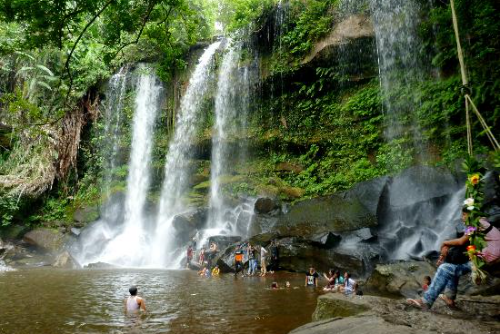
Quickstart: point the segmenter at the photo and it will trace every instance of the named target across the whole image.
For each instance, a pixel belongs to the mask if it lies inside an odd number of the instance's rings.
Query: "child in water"
[[[212,276],[219,276],[220,274],[220,269],[218,265],[217,265],[213,268],[212,272]]]

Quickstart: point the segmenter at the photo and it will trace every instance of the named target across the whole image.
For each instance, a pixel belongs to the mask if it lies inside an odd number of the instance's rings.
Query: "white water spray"
[[[156,228],[152,241],[151,251],[149,252],[148,265],[153,267],[176,266],[173,262],[176,257],[177,246],[174,238],[175,231],[172,223],[175,215],[187,209],[181,198],[187,188],[190,175],[190,161],[192,145],[199,127],[200,116],[199,111],[208,88],[213,57],[221,42],[215,42],[206,49],[192,75],[186,92],[182,98],[174,135],[170,142],[169,149],[166,159],[165,174],[159,206]]]
[[[147,241],[145,226],[144,210],[146,205],[147,194],[150,186],[150,165],[155,121],[159,109],[160,95],[162,87],[158,79],[153,74],[147,73],[151,70],[141,65],[139,69],[140,73],[137,84],[137,94],[135,100],[135,112],[133,120],[131,151],[129,161],[129,171],[127,181],[127,190],[124,205],[124,221],[121,228],[112,228],[103,222],[91,230],[86,240],[88,244],[103,239],[111,239],[101,252],[90,258],[83,259],[82,264],[94,262],[103,262],[115,265],[130,267],[142,266],[146,255]]]

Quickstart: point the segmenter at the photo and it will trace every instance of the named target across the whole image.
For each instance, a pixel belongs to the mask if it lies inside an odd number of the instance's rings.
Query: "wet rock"
[[[299,272],[306,272],[312,264],[319,272],[326,272],[331,268],[335,268],[344,271],[348,271],[358,277],[363,276],[370,267],[372,262],[378,259],[378,250],[376,246],[359,244],[354,247],[340,246],[329,249],[313,241],[297,237],[290,237],[286,238],[277,239],[280,257],[280,269],[285,270]]]
[[[12,240],[20,238],[26,231],[28,229],[24,226],[16,225],[11,225],[6,227],[2,227],[0,230],[0,237],[4,238],[6,240]]]
[[[256,200],[255,204],[254,209],[256,213],[261,214],[267,214],[276,209],[280,207],[279,202],[274,199],[266,197],[263,197]]]
[[[329,49],[334,48],[347,43],[351,40],[369,37],[374,37],[374,32],[373,25],[369,17],[364,15],[359,14],[357,15],[353,15],[338,23],[329,35],[314,45],[312,52],[301,62],[304,64],[308,63],[320,55],[319,54],[328,52]]]
[[[75,261],[74,261],[72,257],[68,251],[64,251],[64,252],[58,255],[55,261],[52,265],[53,267],[62,268],[66,268],[68,269],[76,267]]]
[[[393,178],[389,191],[389,201],[393,207],[408,207],[414,204],[427,201],[431,199],[450,195],[457,191],[461,186],[448,169],[442,168],[435,168],[424,166],[416,166],[405,170],[400,174]]]
[[[70,229],[71,234],[75,236],[79,236],[81,233],[81,229],[77,228],[74,228],[74,227]]]
[[[253,217],[248,230],[250,236],[254,236],[258,235],[263,234],[277,235],[277,228],[279,221],[280,216],[266,215],[258,214]]]
[[[329,232],[325,233],[322,233],[311,237],[310,240],[326,248],[332,248],[339,245],[342,239],[342,237],[338,234],[336,234]]]
[[[30,245],[37,247],[37,248],[47,252],[54,252],[60,249],[63,245],[65,240],[64,235],[56,230],[44,228],[38,228],[27,233],[23,237],[23,241]]]
[[[368,333],[373,334],[385,334],[389,333],[394,334],[430,334],[430,332],[422,331],[404,326],[391,324],[379,317],[375,316],[362,316],[364,317],[342,318],[339,317],[321,321],[314,322],[300,327],[290,332],[290,334],[329,334],[333,333],[344,334],[364,334]]]
[[[336,293],[329,293],[318,298],[317,308],[314,314],[314,320],[319,320],[296,329],[289,333],[298,334],[306,334],[347,333],[351,334],[378,333],[382,334],[389,333],[454,333],[458,334],[479,333],[494,333],[500,331],[500,324],[497,320],[500,303],[500,296],[483,298],[473,297],[460,298],[457,302],[459,309],[451,312],[443,302],[439,301],[434,305],[431,312],[423,312],[407,305],[404,299],[400,300],[371,296],[346,296]]]
[[[293,206],[288,213],[282,215],[276,228],[278,234],[289,236],[306,236],[315,235],[328,232],[341,232],[352,231],[368,227],[373,227],[377,225],[377,217],[368,210],[358,198],[346,198],[340,195],[330,195],[332,196],[322,197],[302,201]]]
[[[370,303],[360,303],[352,302],[351,298],[345,297],[342,294],[339,298],[337,295],[329,294],[319,297],[317,301],[317,306],[314,312],[312,317],[313,321],[317,321],[322,320],[339,317],[349,317],[354,316],[367,311],[371,309]]]
[[[183,213],[175,216],[172,223],[175,229],[176,236],[176,240],[180,243],[184,244],[192,240],[196,233],[196,231],[203,228],[206,222],[207,216],[207,210],[204,208],[200,208],[196,209],[193,209]]]
[[[90,223],[99,219],[100,215],[100,208],[97,206],[91,206],[87,207],[83,207],[76,209],[73,215],[73,220],[77,223],[84,225]]]
[[[117,267],[113,265],[108,263],[102,262],[97,262],[95,263],[91,263],[85,266],[84,267],[84,268],[91,269],[112,269]]]
[[[483,208],[484,212],[488,215],[488,219],[491,223],[497,227],[500,227],[500,176],[498,172],[494,171],[488,171],[484,177],[484,193]]]
[[[422,283],[424,275],[433,277],[435,272],[435,267],[429,263],[424,261],[409,261],[405,262],[401,261],[396,263],[388,264],[378,264],[371,275],[368,279],[365,286],[365,290],[394,296],[402,296],[410,298],[416,297]]]
[[[372,215],[376,215],[378,211],[379,207],[380,199],[383,194],[385,189],[390,181],[390,177],[384,176],[367,181],[356,184],[354,187],[346,191],[340,192],[339,195],[346,200],[354,200],[359,201],[368,212]]]
[[[229,246],[240,242],[242,238],[239,236],[230,236],[216,235],[218,236],[213,236],[208,239],[208,243],[211,244],[212,242],[216,244],[218,248],[219,251],[226,249]]]

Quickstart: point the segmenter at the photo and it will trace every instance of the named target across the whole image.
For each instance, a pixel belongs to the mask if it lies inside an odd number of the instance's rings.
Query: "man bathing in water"
[[[146,311],[145,302],[143,298],[137,296],[138,289],[134,286],[133,286],[129,288],[130,296],[126,299],[125,300],[125,313],[135,313],[139,311],[139,310]]]

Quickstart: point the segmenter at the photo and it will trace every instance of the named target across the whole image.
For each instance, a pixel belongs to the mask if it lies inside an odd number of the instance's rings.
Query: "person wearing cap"
[[[130,296],[126,299],[125,300],[125,312],[128,313],[135,313],[140,311],[138,310],[146,311],[146,308],[144,299],[136,295],[138,291],[137,287],[133,286],[129,288],[129,290]]]

